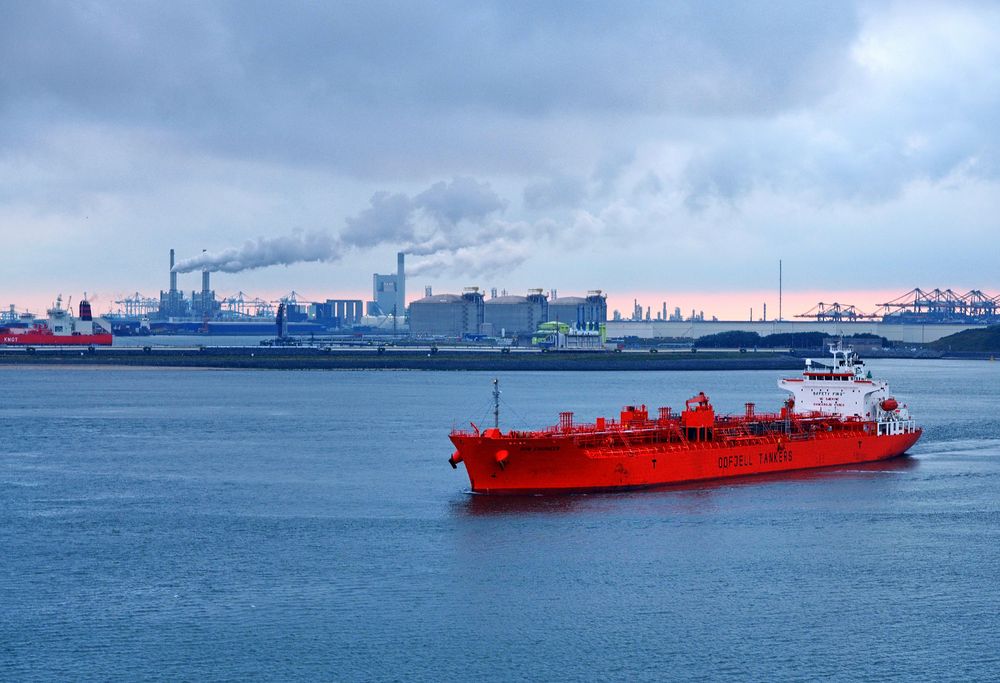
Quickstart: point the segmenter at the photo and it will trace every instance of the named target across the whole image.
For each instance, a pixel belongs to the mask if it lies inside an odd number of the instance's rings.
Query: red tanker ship
[[[456,448],[449,461],[453,468],[464,461],[474,494],[520,494],[614,490],[877,461],[901,456],[919,439],[923,431],[889,393],[887,382],[872,379],[853,350],[832,348],[832,366],[809,359],[802,377],[779,380],[779,387],[791,393],[778,413],[757,413],[753,403],[747,403],[744,415],[718,416],[703,392],[688,401],[679,416],[664,406],[652,418],[645,406],[626,406],[617,419],[597,418],[593,424],[575,424],[572,413],[561,413],[559,425],[536,431],[500,431],[499,426],[499,391],[494,380],[494,427],[483,430],[455,430],[449,435]]]
[[[43,322],[33,322],[27,327],[14,326],[0,327],[0,345],[37,346],[59,346],[63,345],[84,346],[113,345],[113,336],[110,331],[103,331],[99,325],[103,325],[108,330],[112,327],[102,319],[94,320],[90,303],[85,299],[79,303],[79,318],[73,317],[72,311],[62,308],[62,299],[61,294],[53,307],[47,310],[48,319]]]

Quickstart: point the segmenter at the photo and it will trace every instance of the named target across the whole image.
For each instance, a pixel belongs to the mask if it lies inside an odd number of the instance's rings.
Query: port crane
[[[276,314],[272,303],[258,297],[252,297],[240,290],[236,295],[224,298],[221,302],[223,316],[234,319],[263,318],[272,318]]]
[[[838,302],[828,304],[820,301],[816,306],[804,313],[796,315],[797,318],[807,318],[814,319],[820,322],[829,322],[854,321],[872,319],[877,319],[879,316],[862,312],[855,305],[841,304]]]
[[[147,317],[158,312],[160,305],[159,299],[143,296],[140,292],[135,292],[134,294],[117,298],[114,303],[119,306],[117,313],[121,316],[132,318],[136,318]]]
[[[888,302],[877,304],[883,309],[885,317],[894,316],[898,317],[919,316],[938,321],[963,321],[970,320],[986,322],[996,321],[1000,315],[1000,296],[992,297],[977,288],[960,295],[952,289],[935,289],[927,291],[918,288],[914,289]]]

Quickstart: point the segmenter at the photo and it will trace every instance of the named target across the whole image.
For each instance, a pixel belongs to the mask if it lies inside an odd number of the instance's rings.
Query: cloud
[[[988,3],[857,2],[839,3],[787,1],[742,6],[728,2],[523,3],[243,2],[64,2],[4,3],[0,11],[0,231],[25,263],[48,261],[54,274],[77,273],[85,285],[132,291],[162,285],[151,273],[169,246],[193,254],[207,243],[240,245],[214,254],[214,264],[232,268],[352,254],[335,268],[257,271],[252,282],[287,291],[292,276],[317,289],[356,290],[384,260],[379,250],[409,250],[410,264],[438,277],[470,278],[477,268],[493,268],[504,277],[561,283],[602,278],[607,288],[713,281],[736,287],[781,248],[788,263],[813,257],[828,234],[846,232],[860,245],[875,224],[882,235],[905,235],[909,251],[897,266],[878,261],[855,277],[906,279],[911,269],[956,268],[993,233],[1000,175],[1000,8]],[[268,247],[287,227],[304,226],[330,240],[286,258]],[[112,274],[102,265],[109,244],[138,245]],[[51,243],[74,243],[65,257],[51,250]],[[942,225],[955,239],[940,243]]]
[[[413,201],[403,193],[392,194],[386,191],[378,191],[372,196],[369,207],[358,215],[347,219],[347,227],[343,234],[345,240],[354,246],[369,247],[388,242],[400,244],[412,242],[415,238],[416,229],[412,221],[414,209]]]
[[[698,211],[715,202],[737,203],[755,190],[807,198],[819,204],[846,201],[883,203],[900,196],[909,184],[926,180],[938,183],[956,174],[993,180],[1000,174],[1000,136],[994,122],[1000,114],[1000,76],[994,66],[1000,62],[1000,46],[993,37],[1000,28],[1000,9],[991,6],[903,4],[874,5],[850,50],[841,82],[811,107],[761,121],[742,120],[702,137],[681,175],[688,208]]]
[[[829,61],[843,52],[858,28],[852,8],[791,0],[762,7],[704,3],[581,5],[575,2],[527,3],[513,10],[505,2],[361,3],[262,2],[66,3],[40,2],[6,5],[0,27],[0,84],[5,128],[15,131],[30,123],[31,130],[82,119],[180,135],[184,145],[229,157],[280,160],[285,163],[318,163],[351,170],[410,172],[433,162],[444,173],[470,168],[468,154],[477,154],[479,167],[509,164],[512,156],[527,159],[532,143],[544,151],[552,137],[575,132],[563,125],[562,116],[596,121],[641,115],[761,115],[812,102],[827,89]]]
[[[542,211],[567,207],[577,207],[587,195],[586,184],[582,178],[566,175],[562,175],[543,181],[535,182],[526,186],[523,192],[524,204],[529,210]]]

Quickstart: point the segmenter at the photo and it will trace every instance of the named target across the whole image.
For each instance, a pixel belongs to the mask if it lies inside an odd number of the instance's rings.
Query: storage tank
[[[583,329],[595,329],[601,324],[607,322],[607,310],[606,295],[600,290],[590,290],[586,297],[571,296],[552,299],[548,301],[548,320],[561,322]]]
[[[463,294],[438,294],[422,298],[410,304],[410,333],[415,336],[441,336],[458,338],[468,334],[479,334],[481,324],[484,322],[484,299],[478,288],[467,288]]]
[[[541,323],[547,321],[547,300],[540,290],[530,290],[528,296],[507,295],[488,299],[485,303],[485,322],[492,324],[494,335],[508,337],[529,336],[533,334]]]

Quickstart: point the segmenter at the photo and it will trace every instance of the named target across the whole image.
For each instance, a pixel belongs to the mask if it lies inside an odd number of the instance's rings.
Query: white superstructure
[[[85,299],[79,303],[80,314],[79,318],[73,316],[71,309],[63,309],[62,304],[62,295],[59,294],[52,308],[47,309],[47,327],[55,336],[88,335],[110,332],[112,328],[109,322],[102,318],[93,318],[90,303]]]
[[[806,358],[806,369],[801,378],[782,379],[778,383],[780,388],[791,393],[794,409],[798,413],[814,412],[844,419],[859,419],[878,423],[878,434],[894,434],[912,430],[915,426],[905,406],[900,407],[894,398],[890,396],[887,382],[873,379],[855,352],[838,346],[831,346],[832,365]]]

